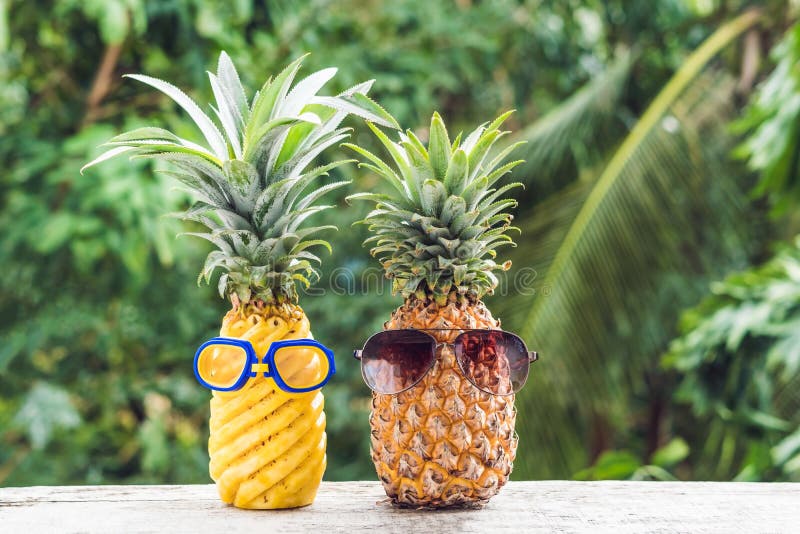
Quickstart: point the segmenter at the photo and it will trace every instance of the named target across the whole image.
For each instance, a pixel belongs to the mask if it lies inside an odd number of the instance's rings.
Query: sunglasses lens
[[[501,331],[469,331],[460,335],[455,341],[455,354],[461,369],[474,385],[483,391],[496,395],[508,395],[519,391],[527,379],[529,368],[528,352],[522,340],[515,335]]]
[[[204,348],[197,359],[197,371],[202,380],[214,388],[225,389],[233,386],[241,376],[248,362],[248,357],[246,351],[240,347],[218,344],[220,345],[210,345]]]
[[[362,374],[367,385],[375,392],[386,394],[394,394],[405,390],[418,383],[432,365],[435,357],[435,341],[427,334],[412,330],[390,330],[376,334],[368,340],[362,352]]]
[[[293,346],[291,347],[282,347],[276,351],[274,361],[277,372],[288,386],[295,389],[313,388],[319,385],[328,377],[330,366],[329,361],[325,353],[317,347],[305,346]]]

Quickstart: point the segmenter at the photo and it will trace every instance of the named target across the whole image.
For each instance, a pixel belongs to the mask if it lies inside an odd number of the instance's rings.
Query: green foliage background
[[[189,123],[167,99],[120,76],[139,72],[169,80],[202,102],[211,97],[205,74],[224,48],[251,90],[303,52],[311,52],[305,68],[340,67],[330,92],[376,77],[372,95],[404,125],[423,134],[432,110],[439,110],[452,128],[469,128],[514,107],[511,124],[529,162],[514,178],[526,183],[516,221],[523,230],[511,277],[523,267],[537,268],[536,293],[531,299],[504,286],[489,302],[509,327],[528,333],[528,342],[557,338],[560,308],[531,317],[537,298],[547,310],[549,288],[543,282],[558,245],[613,155],[686,58],[721,25],[751,7],[746,1],[503,0],[435,2],[427,0],[258,1],[177,0],[0,0],[0,461],[0,485],[207,482],[207,392],[194,382],[190,365],[194,347],[215,333],[227,307],[212,287],[194,285],[207,250],[201,241],[174,237],[184,227],[163,215],[189,202],[147,163],[112,160],[80,177],[77,169],[99,153],[98,145],[119,132],[143,125],[164,126],[187,138],[197,138]],[[615,181],[626,196],[590,223],[597,258],[621,256],[619,247],[635,242],[644,262],[608,262],[609,276],[587,276],[569,283],[584,311],[571,317],[570,336],[582,342],[545,355],[519,399],[521,443],[515,478],[691,478],[797,479],[800,474],[797,394],[800,281],[792,237],[797,231],[797,116],[800,112],[800,53],[796,27],[747,80],[747,37],[731,41],[671,102],[654,133],[646,136]],[[368,393],[349,354],[398,306],[362,245],[365,229],[350,226],[367,208],[343,203],[323,217],[340,227],[320,285],[301,297],[317,337],[337,351],[339,373],[326,389],[330,480],[375,478],[368,454]],[[685,208],[694,233],[673,242],[680,264],[661,261],[674,250],[625,227],[638,226],[655,236],[667,235],[671,221],[641,215],[615,220],[621,209],[649,207],[666,199]],[[751,36],[768,51],[794,20],[794,3],[760,1],[762,20]],[[713,294],[678,323],[681,308],[698,305],[711,282],[736,269],[744,272],[713,288]],[[351,166],[342,171],[360,191],[376,187],[377,180]],[[353,120],[355,141],[379,152],[365,128]],[[663,135],[676,124],[688,134],[674,145]],[[630,289],[620,299],[605,298],[621,286]],[[765,267],[749,269],[768,260],[776,248],[784,250]],[[699,178],[684,189],[685,175]],[[651,195],[656,183],[666,194]],[[597,369],[610,370],[597,382]],[[753,83],[767,79],[754,94]]]

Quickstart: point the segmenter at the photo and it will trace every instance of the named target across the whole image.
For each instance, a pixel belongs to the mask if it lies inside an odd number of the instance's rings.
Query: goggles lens
[[[330,363],[326,354],[319,347],[303,346],[291,346],[278,349],[275,353],[274,359],[276,371],[288,386],[295,389],[313,388],[321,384],[328,377],[330,370]]]
[[[242,347],[220,344],[213,344],[204,348],[197,359],[197,371],[202,380],[213,387],[223,389],[231,387],[240,379],[248,363],[248,355]]]

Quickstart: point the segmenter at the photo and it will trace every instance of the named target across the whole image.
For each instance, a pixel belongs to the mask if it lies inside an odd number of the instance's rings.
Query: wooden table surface
[[[42,532],[149,532],[170,533],[179,532],[228,534],[233,532],[272,533],[317,532],[427,533],[566,532],[725,532],[800,532],[800,484],[774,483],[592,482],[547,481],[543,482],[511,482],[485,508],[478,510],[421,511],[394,508],[386,502],[382,487],[376,482],[324,482],[314,504],[302,509],[275,511],[245,511],[221,504],[212,485],[164,486],[92,486],[0,488],[0,533],[31,534]]]

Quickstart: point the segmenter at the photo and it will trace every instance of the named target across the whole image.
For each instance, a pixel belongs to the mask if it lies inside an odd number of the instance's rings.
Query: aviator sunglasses
[[[252,344],[248,340],[216,336],[199,347],[194,357],[194,370],[196,378],[203,386],[216,391],[231,391],[240,389],[252,378],[263,372],[263,376],[272,378],[281,390],[292,393],[308,392],[323,387],[335,372],[333,351],[313,339],[295,339],[272,342],[263,358],[259,358]]]
[[[369,338],[362,349],[354,351],[354,357],[360,361],[364,381],[375,393],[388,394],[398,394],[418,384],[434,365],[438,347],[451,346],[462,374],[477,388],[492,395],[510,395],[519,391],[527,380],[530,364],[538,360],[538,353],[528,350],[523,340],[514,334],[500,330],[478,329],[399,329],[379,332]],[[451,343],[440,343],[428,332],[433,331],[462,331]]]

